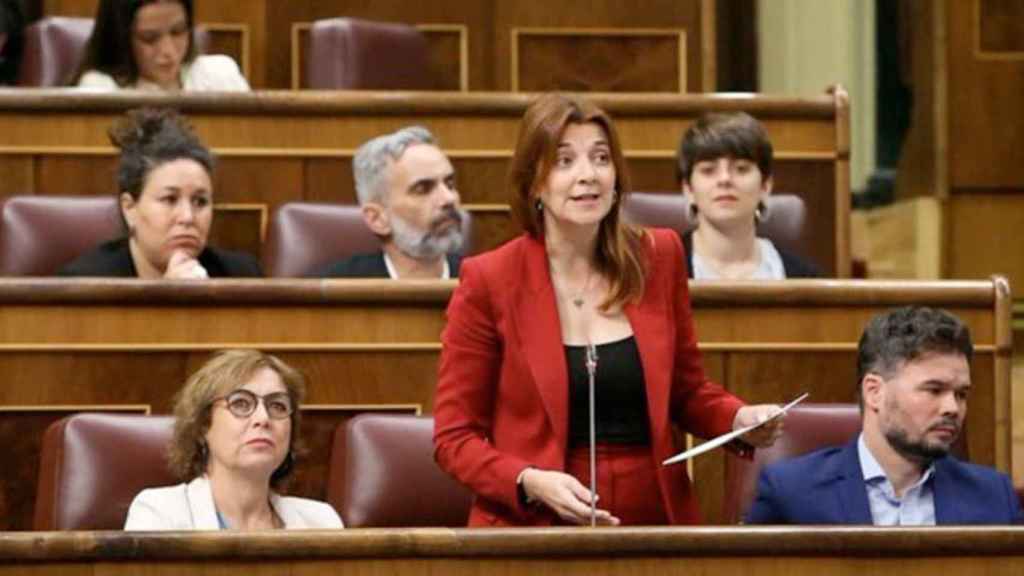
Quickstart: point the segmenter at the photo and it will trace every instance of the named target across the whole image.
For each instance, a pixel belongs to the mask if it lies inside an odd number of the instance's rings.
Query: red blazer
[[[568,376],[555,297],[543,242],[524,235],[490,252],[463,261],[459,284],[448,306],[434,410],[435,457],[439,465],[476,493],[469,519],[469,526],[550,524],[555,518],[550,510],[522,507],[517,496],[516,477],[527,466],[564,471],[568,440]],[[660,467],[660,462],[684,448],[675,444],[670,423],[703,438],[728,432],[742,401],[705,378],[696,344],[688,291],[686,260],[678,234],[669,230],[650,230],[652,241],[647,255],[649,267],[642,301],[623,309],[633,328],[646,380],[652,455],[658,466],[660,493],[672,524],[699,523],[698,507],[683,465]]]

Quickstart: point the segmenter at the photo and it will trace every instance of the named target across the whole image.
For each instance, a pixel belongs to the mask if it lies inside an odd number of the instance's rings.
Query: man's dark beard
[[[926,466],[933,461],[946,456],[951,448],[940,445],[932,445],[926,444],[923,435],[921,440],[913,442],[909,439],[905,430],[894,428],[885,431],[885,438],[894,450],[908,459]],[[944,421],[944,425],[955,425]]]

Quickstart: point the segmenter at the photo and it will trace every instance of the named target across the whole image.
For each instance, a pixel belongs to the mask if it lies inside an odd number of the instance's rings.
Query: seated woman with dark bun
[[[769,280],[820,276],[819,271],[812,265],[778,248],[768,239],[757,236],[757,223],[763,218],[766,208],[765,202],[772,190],[773,147],[762,125],[750,115],[741,112],[729,114],[708,114],[701,117],[683,136],[678,153],[678,177],[692,214],[697,222],[697,229],[682,235],[690,277],[696,279],[746,279]]]
[[[208,246],[207,241],[213,217],[213,156],[191,130],[182,117],[169,110],[144,109],[129,112],[109,133],[112,143],[121,150],[118,172],[120,208],[127,236],[102,244],[58,271],[63,276],[137,277],[144,279],[184,279],[218,277],[261,277],[262,273],[256,259],[247,254],[216,249]]]
[[[130,89],[176,91],[249,91],[249,86],[233,59],[223,55],[197,55],[194,36],[194,13],[192,0],[100,0],[93,32],[88,42],[85,56],[71,84],[86,88],[104,90]]]
[[[291,473],[297,444],[300,415],[299,406],[305,393],[305,381],[300,373],[277,358],[254,350],[232,350],[219,353],[189,378],[176,400],[174,431],[169,453],[170,467],[187,483],[141,491],[130,505],[125,530],[211,530],[226,529],[249,530],[307,528],[342,528],[342,520],[329,504],[309,499],[282,496],[273,490]]]

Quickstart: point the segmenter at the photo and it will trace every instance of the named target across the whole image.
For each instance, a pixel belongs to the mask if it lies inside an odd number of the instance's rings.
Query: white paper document
[[[784,414],[791,408],[801,402],[809,396],[809,393],[804,393],[781,408],[779,412],[762,422],[733,431],[707,441],[695,447],[680,453],[663,461],[663,465],[669,465],[681,462],[726,444],[738,437]]]

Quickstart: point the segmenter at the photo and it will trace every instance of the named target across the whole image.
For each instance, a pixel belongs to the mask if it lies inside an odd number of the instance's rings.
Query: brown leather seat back
[[[272,216],[263,252],[264,269],[273,277],[301,277],[313,274],[329,264],[362,253],[375,252],[381,250],[381,241],[366,225],[359,206],[323,203],[290,202],[280,206]],[[472,218],[469,212],[463,212],[462,232],[464,239],[462,253],[469,253],[472,243]]]
[[[359,206],[319,203],[292,202],[280,206],[275,212],[271,220],[263,253],[265,270],[273,277],[299,277],[311,274],[331,263],[358,254],[380,250],[381,241],[365,224]]]
[[[52,16],[41,19],[26,28],[18,82],[19,86],[46,87],[62,86],[71,80],[71,76],[76,72],[84,53],[84,49],[93,29],[93,18],[84,18]]]
[[[434,80],[429,69],[428,46],[424,35],[413,27],[405,24],[377,22],[352,18],[334,18],[314,21],[309,34],[309,51],[306,60],[306,85],[312,89],[350,89],[373,90],[395,89],[412,90],[428,90],[434,88]]]
[[[756,496],[757,481],[761,468],[775,461],[796,457],[825,447],[842,445],[851,440],[861,430],[861,416],[857,404],[802,404],[792,408],[786,417],[783,435],[771,448],[756,450],[752,461],[736,457],[730,454],[726,456],[725,496],[724,511],[726,521],[735,523],[741,520]]]
[[[334,441],[328,490],[328,500],[339,512],[348,527],[444,526],[449,528],[466,526],[472,497],[469,491],[439,468],[433,458],[433,419],[429,416],[385,414],[362,414],[337,429]]]
[[[766,201],[766,210],[764,218],[758,225],[758,235],[765,237],[781,248],[799,254],[807,252],[803,245],[808,240],[804,236],[805,232],[806,210],[805,203],[801,197],[788,194],[771,194]],[[624,207],[625,215],[634,223],[648,227],[661,227],[675,229],[681,234],[690,230],[697,225],[689,209],[689,204],[684,195],[677,192],[655,193],[636,192],[629,195]]]
[[[123,528],[131,501],[144,488],[172,485],[179,482],[168,469],[166,458],[167,448],[172,436],[173,418],[169,416],[151,416],[91,413],[81,413],[57,421],[48,428],[43,439],[34,523],[35,530],[102,530]]]
[[[116,198],[112,196],[94,197],[13,196],[5,200],[0,207],[0,276],[50,276],[80,255],[91,250],[100,243],[123,235],[124,230]]]

